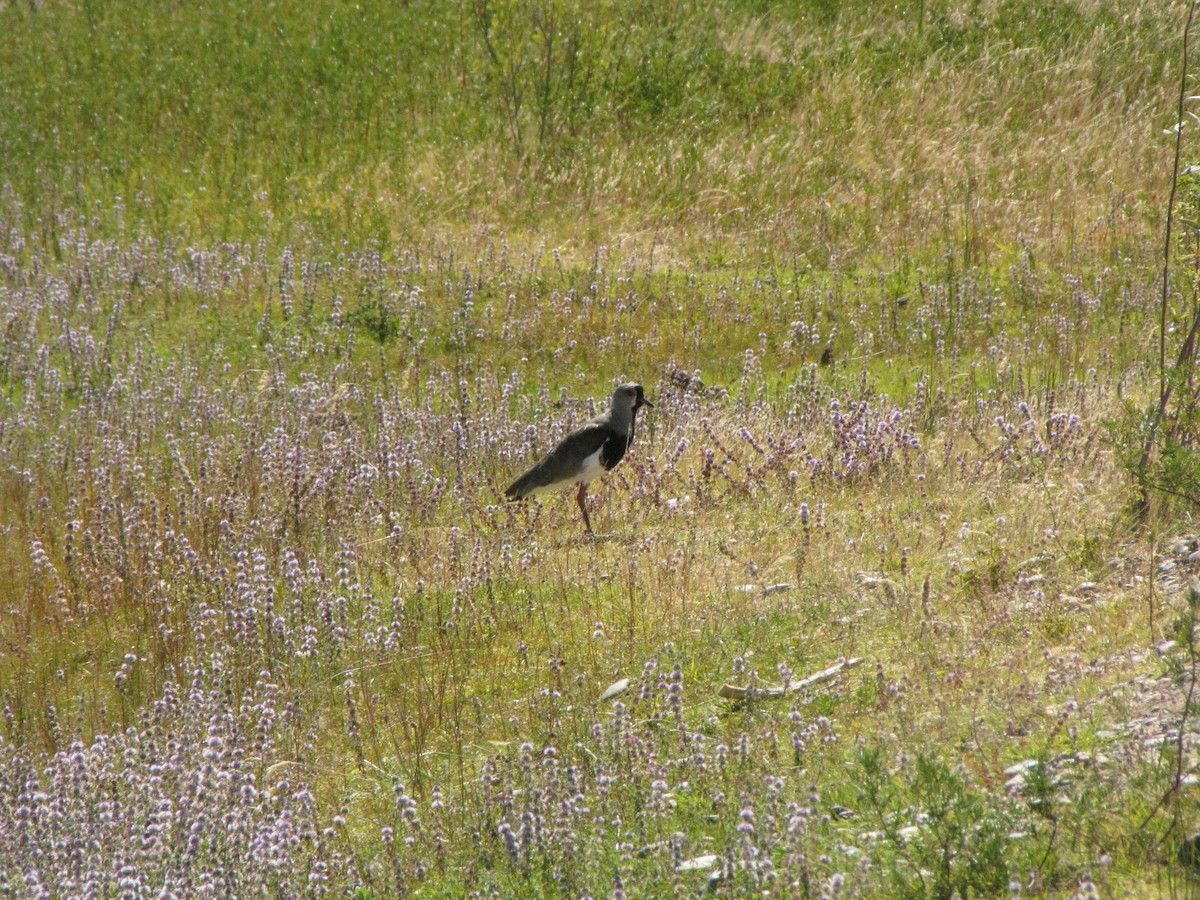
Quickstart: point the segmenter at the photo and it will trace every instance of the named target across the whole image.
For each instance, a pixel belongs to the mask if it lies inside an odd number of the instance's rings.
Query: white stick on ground
[[[752,695],[756,698],[777,699],[792,693],[833,679],[844,671],[855,667],[863,662],[863,658],[842,658],[834,665],[822,671],[799,680],[791,682],[786,686],[767,686],[751,688],[725,684],[719,690],[719,696],[729,699],[744,700]]]

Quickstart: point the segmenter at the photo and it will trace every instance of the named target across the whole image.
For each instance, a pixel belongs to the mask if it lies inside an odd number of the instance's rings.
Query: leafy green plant
[[[934,753],[920,752],[909,762],[890,768],[884,750],[876,747],[861,749],[857,760],[861,777],[858,782],[858,805],[869,813],[869,822],[879,825],[890,854],[890,877],[896,896],[942,898],[957,896],[993,895],[1007,886],[1009,866],[1005,853],[1006,837],[1012,826],[1011,814],[971,781],[967,775]]]
[[[597,62],[604,58],[604,28],[594,15],[595,5],[563,0],[475,0],[471,7],[472,19],[485,56],[485,85],[503,111],[507,139],[512,155],[524,165],[536,154],[543,153],[559,139],[574,133],[587,109]]]

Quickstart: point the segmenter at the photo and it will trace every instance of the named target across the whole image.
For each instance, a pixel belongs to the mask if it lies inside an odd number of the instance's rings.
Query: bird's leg
[[[580,483],[579,490],[577,496],[577,501],[582,512],[585,523],[587,534],[593,534],[588,513],[586,507],[587,487],[587,483]]]

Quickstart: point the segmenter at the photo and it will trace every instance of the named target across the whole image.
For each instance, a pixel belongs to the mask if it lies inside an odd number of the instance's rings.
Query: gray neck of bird
[[[625,434],[630,434],[633,428],[636,413],[631,406],[614,406],[611,412],[610,421],[611,427],[618,432]]]

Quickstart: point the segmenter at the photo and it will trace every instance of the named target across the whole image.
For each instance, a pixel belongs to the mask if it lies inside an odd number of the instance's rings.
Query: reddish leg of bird
[[[579,487],[577,498],[578,503],[584,518],[587,534],[593,534],[588,513],[586,507],[587,487],[587,483],[581,483]]]

